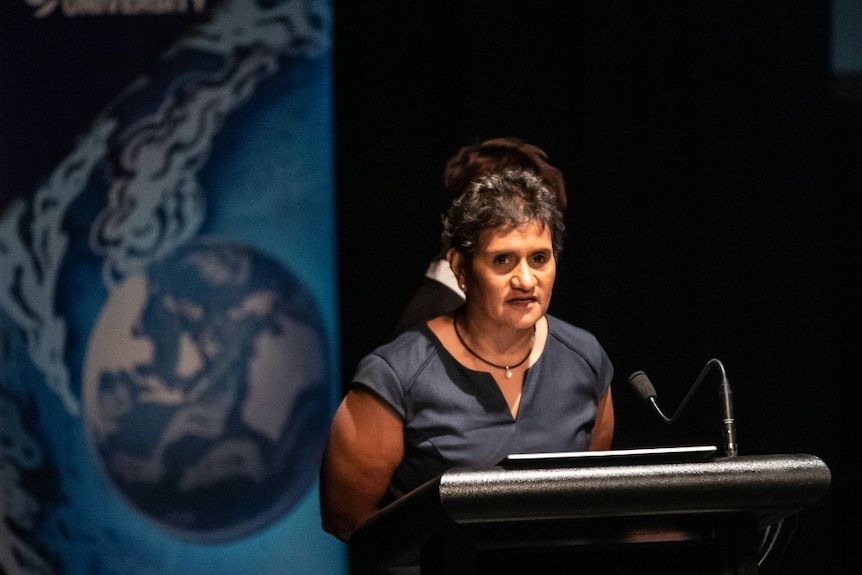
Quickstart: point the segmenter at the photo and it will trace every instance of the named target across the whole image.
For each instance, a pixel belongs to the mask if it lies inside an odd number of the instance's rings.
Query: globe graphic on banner
[[[326,338],[315,302],[306,288],[282,264],[248,247],[200,239],[154,265],[146,273],[129,277],[113,290],[92,331],[84,367],[84,417],[88,438],[105,477],[136,510],[176,534],[204,543],[241,538],[268,525],[296,505],[315,479],[328,425],[329,382]]]

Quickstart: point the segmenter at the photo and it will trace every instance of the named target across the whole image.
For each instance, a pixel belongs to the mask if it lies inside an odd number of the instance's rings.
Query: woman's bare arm
[[[611,390],[610,386],[598,403],[595,421],[591,437],[590,450],[595,451],[611,450],[615,422]]]
[[[324,530],[344,541],[348,541],[354,530],[377,509],[387,489],[394,471],[404,456],[403,423],[399,416],[377,395],[363,387],[358,386],[348,392],[335,414],[321,464],[320,489],[322,522]]]

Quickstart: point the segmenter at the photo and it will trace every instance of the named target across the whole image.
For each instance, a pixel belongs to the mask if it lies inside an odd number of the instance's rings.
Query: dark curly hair
[[[519,169],[506,169],[501,172],[477,177],[451,204],[443,219],[442,243],[445,251],[452,247],[469,259],[479,246],[480,235],[484,230],[502,228],[512,229],[529,222],[538,222],[550,228],[555,258],[562,252],[565,233],[565,223],[554,194],[543,179],[529,170]]]
[[[470,183],[480,176],[501,171],[508,168],[529,170],[543,178],[550,190],[554,195],[559,211],[565,211],[567,206],[567,196],[564,179],[561,171],[547,161],[547,153],[542,149],[515,137],[508,136],[486,139],[477,144],[466,145],[459,149],[445,164],[443,176],[443,184],[451,199],[457,198],[467,187]]]

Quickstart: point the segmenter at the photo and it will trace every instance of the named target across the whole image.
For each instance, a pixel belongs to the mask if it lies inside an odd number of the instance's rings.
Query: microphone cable
[[[765,562],[769,559],[772,554],[774,557],[771,561],[773,568],[763,573],[772,572],[777,573],[779,565],[784,555],[789,547],[790,541],[795,533],[799,524],[799,518],[798,514],[793,514],[787,518],[784,518],[766,528],[764,532],[764,536],[759,549],[759,556],[757,562],[758,569],[764,566]],[[773,555],[777,543],[781,539],[781,534],[785,529],[785,521],[791,518],[792,524],[784,538],[777,555]]]

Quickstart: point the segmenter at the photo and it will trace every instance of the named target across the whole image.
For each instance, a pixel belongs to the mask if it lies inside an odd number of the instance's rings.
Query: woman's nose
[[[512,279],[513,288],[522,289],[531,289],[535,286],[536,280],[532,270],[526,261],[522,261],[516,269]]]

